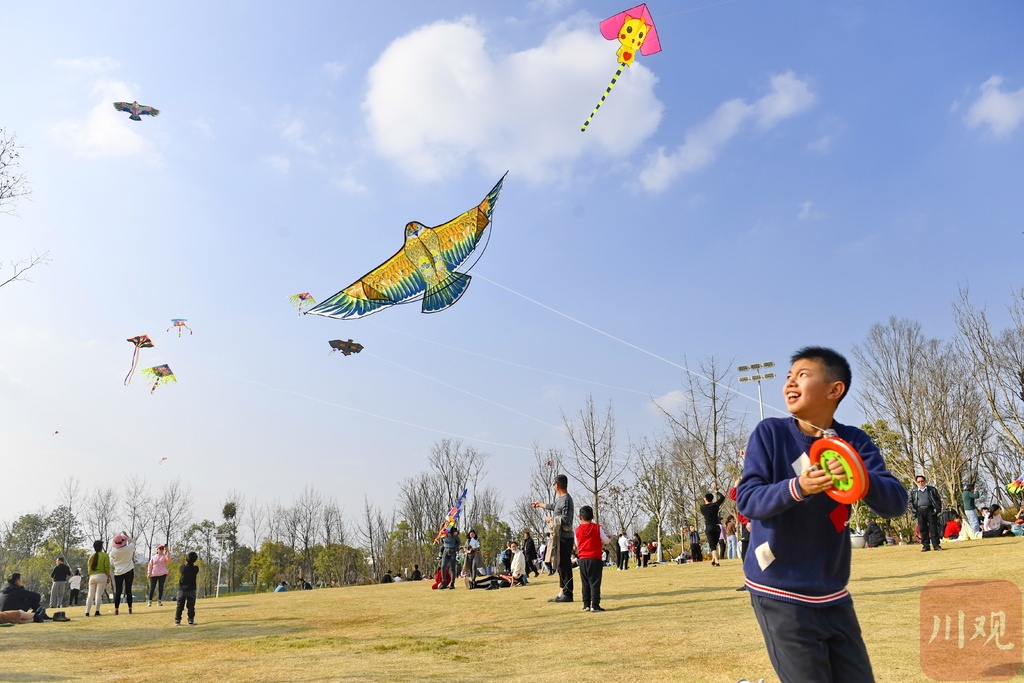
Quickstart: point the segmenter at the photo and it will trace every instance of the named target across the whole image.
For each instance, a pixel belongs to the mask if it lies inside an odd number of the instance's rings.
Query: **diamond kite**
[[[130,119],[136,121],[141,121],[141,115],[158,116],[161,110],[145,105],[141,105],[136,101],[131,103],[123,102],[114,102],[113,105],[116,110],[130,113]]]
[[[364,347],[360,344],[352,341],[354,340],[350,339],[346,341],[338,340],[331,340],[329,343],[332,349],[329,355],[333,354],[334,352],[339,351],[346,356],[362,351]]]
[[[153,348],[154,344],[148,335],[143,334],[127,339],[128,342],[133,343],[134,347],[131,368],[124,381],[125,386],[129,385],[137,366],[139,358],[140,349],[145,348]]]
[[[298,309],[299,315],[303,312],[305,308],[315,305],[316,302],[309,292],[305,292],[292,295],[289,299],[294,307]]]
[[[637,51],[646,56],[660,52],[661,48],[656,27],[646,4],[642,4],[615,15],[601,22],[599,26],[600,31],[607,40],[618,40],[621,45],[616,55],[619,65],[605,92],[589,117],[581,127],[581,131],[585,132],[590,123],[615,85],[625,67],[632,66]]]
[[[171,332],[174,328],[178,328],[178,335],[180,339],[182,333],[182,329],[187,329],[191,336],[192,331],[187,324],[187,319],[172,319],[172,326],[166,330]]]
[[[176,383],[176,378],[173,372],[167,364],[163,364],[142,370],[142,374],[153,380],[153,384],[151,388],[151,395],[159,385],[173,382]]]
[[[461,495],[445,519],[440,528],[438,533],[433,542],[437,544],[443,536],[447,536],[450,531],[456,526],[463,505],[467,495],[468,489],[464,489]]]
[[[428,227],[416,221],[406,224],[404,245],[394,256],[333,296],[311,308],[304,313],[343,319],[359,318],[396,304],[422,299],[422,313],[434,313],[450,307],[464,294],[470,282],[471,276],[455,271],[467,261],[480,244],[488,226],[505,177],[504,175],[478,206],[437,227]]]

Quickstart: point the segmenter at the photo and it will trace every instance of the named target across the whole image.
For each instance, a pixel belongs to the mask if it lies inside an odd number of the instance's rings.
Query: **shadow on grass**
[[[883,580],[906,579],[937,574],[944,574],[948,568],[944,568],[905,574],[884,575],[868,577],[860,577],[850,582],[852,584],[862,582]]]
[[[33,683],[38,682],[42,683],[54,681],[66,681],[75,679],[63,676],[34,672],[18,672],[0,671],[0,681],[19,683]]]
[[[698,588],[690,587],[684,587],[678,590],[657,592],[628,594],[617,593],[611,594],[602,594],[602,602],[637,599],[643,599],[667,597],[676,597],[695,594],[725,592],[727,591],[736,592],[733,586],[726,587],[702,587]]]

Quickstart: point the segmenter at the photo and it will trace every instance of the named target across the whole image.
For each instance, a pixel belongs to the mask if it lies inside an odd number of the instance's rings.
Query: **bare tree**
[[[370,503],[364,495],[364,507],[362,517],[360,521],[359,536],[368,554],[372,568],[372,572],[375,579],[379,579],[384,570],[384,553],[391,530],[391,526],[378,508]]]
[[[297,524],[296,531],[302,545],[303,563],[303,569],[311,578],[313,571],[314,548],[316,544],[318,531],[320,527],[323,507],[323,499],[313,486],[306,486],[294,507]]]
[[[476,489],[484,473],[483,467],[489,455],[470,446],[465,446],[460,439],[443,439],[433,445],[429,460],[430,469],[439,477],[438,481],[444,494],[444,503],[448,506],[441,512],[445,512],[456,503],[463,490],[468,490],[467,500],[461,514],[461,526],[469,526],[477,517],[474,507],[476,498]]]
[[[604,499],[605,517],[606,527],[611,526],[616,533],[626,533],[635,529],[640,509],[637,497],[637,488],[635,484],[620,478],[610,483],[606,489]]]
[[[137,532],[141,530],[149,513],[150,491],[145,477],[135,474],[130,477],[127,482],[125,496],[122,502],[122,520],[131,537],[136,539]]]
[[[595,521],[600,523],[600,493],[610,482],[615,480],[629,465],[628,454],[620,455],[616,449],[615,420],[610,402],[604,416],[598,415],[592,395],[588,395],[585,407],[579,412],[575,421],[570,419],[563,413],[563,420],[571,447],[571,457],[568,461],[568,474],[591,494]]]
[[[446,500],[447,492],[438,475],[430,472],[422,472],[400,482],[397,509],[398,516],[408,524],[411,542],[416,546],[412,563],[426,565],[433,552],[427,548],[434,538],[440,522],[451,506]]]
[[[989,442],[991,418],[971,362],[952,344],[924,337],[919,322],[890,318],[887,325],[876,324],[871,328],[863,345],[854,346],[854,353],[861,366],[863,376],[860,400],[866,416],[873,422],[883,420],[900,437],[893,442],[900,450],[897,455],[910,465],[896,468],[926,474],[935,481],[945,500],[957,501],[962,484],[978,469],[971,465]]]
[[[260,549],[260,542],[263,537],[268,515],[266,506],[258,504],[256,501],[252,501],[245,509],[245,519],[248,527],[252,535],[252,548],[255,553]]]
[[[336,502],[333,498],[324,503],[321,516],[321,536],[325,546],[345,543],[346,535],[343,512]]]
[[[959,333],[959,346],[972,363],[972,376],[977,382],[1006,446],[1017,454],[1018,463],[1024,456],[1024,289],[1016,292],[1009,308],[1011,326],[1000,332],[994,331],[985,310],[974,308],[970,302],[967,289],[960,291],[960,302],[954,305],[954,315]]]
[[[10,133],[4,128],[0,127],[0,213],[13,213],[15,205],[20,198],[28,196],[31,192],[27,178],[24,173],[20,171],[20,151],[24,147],[18,144],[16,134]]]
[[[17,136],[0,127],[0,214],[14,214],[18,200],[31,194],[31,190],[26,176],[20,169],[20,158],[22,146],[17,143]],[[15,281],[29,281],[26,273],[35,266],[50,263],[49,252],[41,254],[34,253],[27,258],[9,261],[13,274],[0,282],[0,288]]]
[[[180,479],[176,479],[166,485],[156,505],[156,512],[160,532],[163,534],[163,542],[170,548],[175,540],[189,527],[192,508],[192,497],[190,488],[183,485]]]
[[[634,474],[636,478],[636,496],[640,509],[647,513],[656,523],[658,548],[658,562],[663,562],[662,545],[662,538],[672,502],[672,487],[670,471],[669,449],[660,444],[651,445],[645,439],[635,446],[635,463]]]
[[[84,523],[87,531],[94,540],[101,540],[105,543],[109,540],[111,530],[115,522],[118,504],[118,495],[113,486],[97,489],[87,500],[85,507]]]
[[[672,441],[666,444],[679,481],[688,486],[694,502],[699,501],[703,491],[724,489],[731,480],[732,474],[740,468],[738,452],[745,441],[743,419],[735,413],[732,403],[736,395],[724,388],[728,386],[728,364],[724,365],[713,356],[700,361],[698,374],[686,373],[683,391],[685,400],[679,413],[674,414],[658,406],[666,418],[673,437]]]

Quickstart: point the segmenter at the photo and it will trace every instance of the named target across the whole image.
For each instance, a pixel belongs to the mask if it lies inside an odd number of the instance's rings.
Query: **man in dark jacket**
[[[866,526],[864,536],[866,547],[877,547],[886,545],[886,537],[884,532],[874,520],[870,520]]]
[[[18,610],[36,612],[40,610],[41,597],[39,593],[25,589],[22,583],[21,574],[16,572],[8,576],[7,583],[0,591],[0,611]]]
[[[919,526],[923,553],[929,551],[929,541],[935,550],[940,550],[941,533],[938,516],[942,508],[940,496],[937,490],[932,486],[927,484],[927,478],[920,474],[915,477],[917,486],[910,491],[909,499],[910,509],[915,515]]]

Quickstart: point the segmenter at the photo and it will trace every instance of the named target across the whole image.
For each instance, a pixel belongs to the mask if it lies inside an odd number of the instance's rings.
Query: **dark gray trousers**
[[[814,607],[786,602],[751,594],[751,600],[772,664],[782,683],[874,683],[874,678],[869,658],[852,602],[826,607]]]

